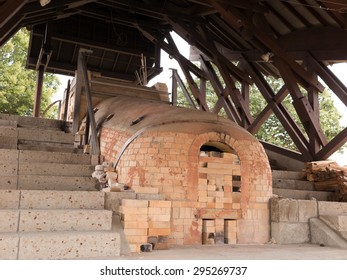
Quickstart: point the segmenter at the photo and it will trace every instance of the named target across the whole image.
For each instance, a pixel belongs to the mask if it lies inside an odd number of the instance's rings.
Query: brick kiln
[[[272,193],[271,173],[267,156],[262,146],[253,136],[233,122],[209,113],[171,106],[163,102],[144,100],[123,96],[117,96],[100,103],[96,114],[97,122],[102,126],[100,134],[101,152],[106,161],[115,162],[119,182],[124,183],[140,194],[160,194],[164,200],[123,200],[120,210],[124,227],[129,243],[144,242],[151,236],[166,236],[171,245],[224,243],[235,244],[264,243],[268,241],[270,232],[268,203]]]

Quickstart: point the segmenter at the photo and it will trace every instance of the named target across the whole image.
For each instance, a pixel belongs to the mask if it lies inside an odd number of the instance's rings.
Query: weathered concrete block
[[[91,176],[94,170],[94,167],[90,165],[74,164],[47,163],[25,162],[19,162],[19,168],[18,173],[21,175],[42,175],[65,176],[77,176],[75,177]],[[1,169],[1,164],[0,167]]]
[[[18,245],[19,237],[17,233],[0,233],[0,259],[3,260],[13,260],[17,259]]]
[[[105,209],[111,210],[118,213],[121,200],[124,199],[134,199],[136,198],[136,194],[132,192],[108,192],[106,193],[105,194]]]
[[[10,137],[15,139],[17,136],[17,129],[16,127],[2,126],[0,130],[0,136]]]
[[[112,232],[97,232],[91,231],[89,232],[65,232],[43,233],[31,233],[21,234],[20,243],[19,259],[25,260],[34,259],[92,259],[106,257],[120,256],[120,238],[118,233]]]
[[[22,139],[26,140],[42,142],[63,143],[69,143],[69,144],[74,142],[74,136],[73,134],[65,133],[61,131],[47,130],[42,130],[40,134],[39,132],[38,134],[37,129],[27,128],[18,128],[18,139]]]
[[[320,215],[320,217],[319,218],[325,222],[335,230],[338,231],[347,231],[347,215],[340,215],[336,216],[328,215]]]
[[[17,176],[0,176],[0,189],[3,190],[13,190],[17,189],[17,184],[18,181]]]
[[[66,209],[104,209],[104,204],[105,194],[102,192],[78,191],[79,192],[71,191],[53,191],[45,190],[47,191],[35,190],[22,190],[20,194],[21,194],[21,209],[31,209],[35,208],[40,209],[55,209],[59,208]]]
[[[0,209],[17,209],[19,208],[19,204],[20,192],[19,190],[0,190]]]
[[[318,216],[317,205],[317,201],[311,200],[299,200],[298,202],[298,206],[299,222],[308,222],[310,218],[316,217]]]
[[[19,215],[19,210],[0,210],[0,232],[4,233],[17,232],[18,223]]]
[[[323,201],[319,201],[318,204],[318,211],[320,215],[347,215],[347,203],[341,202],[333,202]]]
[[[0,162],[0,176],[16,176],[18,171],[17,168],[17,162]]]
[[[271,221],[276,222],[298,222],[299,220],[298,201],[296,200],[290,199],[276,198],[272,198],[270,204],[271,202]]]
[[[66,153],[38,151],[22,150],[20,151],[19,152],[19,161],[22,162],[33,162],[50,163],[73,164],[82,164],[87,165],[91,164],[91,156],[86,154]]]
[[[1,159],[0,157],[0,162],[4,163],[7,162],[17,162],[19,155],[19,151],[17,150],[6,149],[2,149],[1,151],[0,149],[0,153]],[[3,140],[1,137],[1,141]]]
[[[79,210],[75,209],[69,210],[41,210],[32,209],[28,210],[21,210],[19,225],[19,231],[21,232],[66,231],[87,231],[91,230],[95,231],[106,230],[110,230],[112,223],[112,212],[107,210],[85,210],[87,209]]]
[[[311,241],[312,243],[328,245],[329,246],[336,246],[344,248],[347,248],[347,241],[345,240],[332,229],[325,223],[319,219],[317,218],[311,218],[310,221],[311,237]]]
[[[50,176],[44,176],[18,175],[18,189],[25,190],[50,190],[73,191],[96,191],[96,182],[94,178],[88,177],[72,177]]]
[[[314,198],[319,201],[326,201],[331,193],[332,192],[316,191],[299,190],[283,189],[278,189],[274,188],[273,190],[273,194],[275,194],[281,197],[292,198],[292,199],[303,200]]]
[[[310,232],[308,223],[301,223],[275,222],[271,222],[271,237],[275,239],[275,241],[279,244],[297,244],[309,242],[310,240],[309,236]]]

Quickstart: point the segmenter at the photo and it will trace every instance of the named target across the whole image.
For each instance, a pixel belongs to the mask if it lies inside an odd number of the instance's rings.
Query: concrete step
[[[68,209],[104,209],[105,197],[104,192],[92,191],[54,191],[20,190],[20,208],[24,209],[38,209],[42,208],[51,209],[57,208]]]
[[[13,190],[17,189],[18,181],[17,175],[0,175],[0,190]]]
[[[17,232],[18,228],[18,224],[19,218],[20,215],[19,210],[9,209],[11,210],[0,210],[0,233],[4,233]]]
[[[92,175],[94,168],[92,165],[72,164],[48,163],[24,162],[20,162],[19,165],[18,175],[46,175],[60,176],[87,177]],[[0,167],[1,169],[1,164]]]
[[[55,232],[33,233],[14,233],[0,234],[0,259],[19,259],[23,260],[54,259],[94,259],[98,258],[120,256],[120,241],[119,234],[111,231],[100,231],[72,232],[68,231],[66,232]]]
[[[273,178],[278,179],[296,180],[305,180],[305,177],[304,172],[291,171],[273,170],[272,169],[272,174]]]
[[[39,127],[43,129],[57,130],[61,130],[63,125],[63,121],[43,118],[36,118],[27,116],[23,116],[4,114],[0,114],[0,118],[2,121],[6,121],[15,122],[17,123],[19,127]]]
[[[17,121],[4,119],[0,119],[0,125],[1,129],[3,127],[17,127]]]
[[[327,201],[329,196],[331,193],[330,192],[316,191],[297,190],[287,189],[283,189],[273,188],[273,194],[277,195],[281,197],[296,199],[303,200],[309,200],[312,198],[314,198],[319,201]]]
[[[67,153],[82,153],[82,150],[76,149],[73,144],[63,143],[64,144],[58,143],[51,143],[37,142],[21,140],[19,144],[18,145],[18,149],[21,150],[42,151],[50,152]]]
[[[345,240],[332,229],[325,223],[323,221],[318,218],[311,218],[309,222],[310,223],[311,243],[327,245],[328,246],[335,246],[347,249],[347,241]]]
[[[18,139],[19,143],[22,143],[22,141],[32,141],[33,143],[38,142],[55,143],[59,143],[64,144],[62,143],[70,144],[74,142],[74,135],[69,133],[61,132],[63,131],[46,130],[34,128],[18,128]]]
[[[17,128],[15,127],[5,126],[1,126],[0,124],[0,149],[17,149]]]
[[[19,161],[22,162],[31,162],[50,163],[71,164],[75,164],[90,165],[91,161],[91,156],[86,154],[67,153],[53,152],[42,151],[38,151],[22,150],[24,151],[19,151]]]
[[[15,176],[17,175],[18,167],[16,162],[12,162],[0,161],[0,176]]]
[[[279,179],[273,178],[273,188],[284,189],[300,190],[313,191],[315,190],[314,183],[309,181],[304,181],[289,179]]]
[[[320,219],[330,226],[330,227],[339,232],[343,232],[347,231],[347,215],[320,215]]]
[[[74,209],[23,209],[16,212],[20,212],[20,218],[16,221],[18,226],[15,231],[24,232],[41,232],[64,231],[90,231],[111,230],[112,220],[112,211],[104,210]],[[15,210],[2,210],[1,212],[9,212],[11,213]]]
[[[318,204],[318,211],[320,215],[335,215],[333,216],[340,215],[347,215],[347,203],[343,202],[336,202],[324,201],[320,201]]]
[[[18,175],[18,189],[25,190],[50,190],[73,191],[96,191],[96,180],[91,177],[73,177],[51,176],[46,176],[38,175],[34,176],[28,175]]]
[[[62,191],[28,190],[0,190],[0,209],[75,209],[104,209],[105,201],[105,193],[96,191],[95,192],[87,191]]]

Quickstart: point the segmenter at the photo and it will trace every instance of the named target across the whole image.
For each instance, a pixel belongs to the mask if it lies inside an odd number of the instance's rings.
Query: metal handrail
[[[59,103],[58,112],[57,120],[58,118],[59,120],[59,114],[62,100],[57,100],[53,102],[49,105],[47,107],[42,113],[41,116],[43,116],[57,103]]]

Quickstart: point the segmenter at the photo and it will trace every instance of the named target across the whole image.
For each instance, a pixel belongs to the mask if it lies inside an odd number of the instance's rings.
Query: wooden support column
[[[213,110],[213,113],[218,113],[221,108],[223,107],[229,119],[230,119],[236,122],[240,125],[241,125],[241,119],[238,113],[228,98],[228,96],[224,94],[224,89],[211,64],[202,57],[204,56],[200,56],[200,61],[202,69],[205,71],[217,96],[218,98],[218,102]]]
[[[320,108],[319,103],[318,92],[314,87],[310,86],[307,90],[308,94],[308,100],[311,106],[313,111],[312,112],[313,117],[319,124],[320,122]],[[310,150],[313,155],[317,154],[320,149],[320,144],[317,139],[315,131],[311,124],[308,129],[309,142],[310,146]],[[310,73],[318,79],[317,75],[316,75],[312,69],[311,65],[306,61],[306,64],[308,72]]]
[[[41,65],[38,70],[37,73],[36,88],[34,101],[34,105],[33,116],[37,118],[41,117],[40,116],[41,108],[40,110],[41,105],[42,93],[44,77],[44,67],[45,66]]]
[[[190,72],[188,67],[184,61],[180,58],[178,58],[178,62],[180,66],[182,71],[184,74],[190,89],[200,109],[205,111],[209,111],[209,109],[203,97]],[[178,49],[174,41],[169,33],[165,35],[171,48],[175,53],[179,53]]]
[[[273,111],[272,112],[272,107],[269,102],[264,109],[263,110],[252,123],[247,129],[250,133],[254,134],[259,130],[261,126],[269,117]],[[282,87],[277,93],[270,101],[271,103],[275,103],[278,106],[285,98],[289,93],[286,87],[282,85]]]
[[[44,78],[44,74],[50,60],[52,53],[50,41],[51,39],[50,24],[48,23],[47,22],[44,37],[42,42],[42,46],[40,50],[39,56],[36,65],[37,75],[36,88],[34,101],[34,105],[33,116],[36,117],[40,117],[40,111],[42,95],[43,86]]]
[[[197,109],[197,108],[194,102],[186,88],[183,82],[177,72],[177,70],[173,69],[173,75],[175,79],[178,83],[187,101],[192,108]],[[177,97],[176,98],[177,100]]]
[[[274,62],[279,70],[284,81],[293,99],[293,104],[303,125],[308,135],[311,128],[314,130],[315,137],[318,140],[320,145],[325,146],[328,142],[322,130],[319,122],[313,113],[313,109],[308,100],[301,92],[294,75],[291,69],[279,58],[274,57]]]
[[[313,158],[309,150],[309,144],[307,140],[295,122],[282,104],[278,104],[275,102],[273,102],[275,95],[270,87],[267,83],[263,76],[257,70],[251,63],[247,63],[247,67],[248,71],[251,75],[261,93],[267,102],[278,119],[286,130],[301,153],[303,157],[303,159],[308,161],[313,159]]]
[[[175,70],[177,74],[177,70],[175,69],[171,69],[172,71],[172,104],[173,106],[177,106],[177,88],[178,84],[175,73]]]

